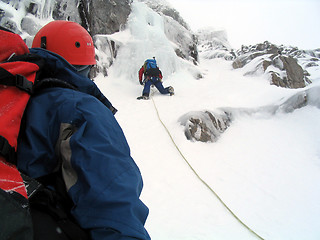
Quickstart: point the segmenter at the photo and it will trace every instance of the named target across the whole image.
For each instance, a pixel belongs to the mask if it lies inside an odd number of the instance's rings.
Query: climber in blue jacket
[[[66,21],[53,21],[42,28],[35,37],[30,52],[45,58],[45,67],[40,76],[47,79],[42,84],[48,83],[57,87],[45,87],[31,98],[25,113],[25,132],[19,139],[17,154],[19,170],[34,178],[40,178],[61,170],[67,192],[73,203],[71,213],[82,228],[89,231],[92,240],[137,239],[146,240],[150,238],[144,226],[148,213],[148,209],[139,198],[143,185],[141,174],[130,154],[130,150],[122,130],[114,116],[115,109],[103,95],[95,84],[88,77],[89,69],[96,63],[93,42],[88,32],[77,23]]]

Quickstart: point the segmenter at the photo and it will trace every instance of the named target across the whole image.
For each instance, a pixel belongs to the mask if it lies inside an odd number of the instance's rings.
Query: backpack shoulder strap
[[[146,73],[147,69],[147,61],[145,61],[143,66],[144,70],[144,75]]]
[[[15,75],[11,73],[5,69],[0,66],[0,84],[10,86],[15,86],[20,89],[30,94],[32,93],[33,87],[33,82],[29,81],[27,78],[22,75],[18,74]]]
[[[11,146],[6,138],[0,135],[0,155],[1,155],[9,162],[16,165],[16,155],[15,148]]]

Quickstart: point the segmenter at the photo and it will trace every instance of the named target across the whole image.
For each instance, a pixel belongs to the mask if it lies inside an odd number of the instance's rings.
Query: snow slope
[[[109,71],[109,77],[98,76],[95,81],[104,93],[118,110],[116,117],[124,131],[132,151],[132,155],[140,168],[144,181],[143,200],[150,209],[150,213],[146,226],[153,240],[249,240],[258,238],[239,223],[193,173],[174,145],[170,137],[158,118],[157,112],[184,156],[198,173],[211,187],[237,216],[263,238],[273,240],[316,240],[320,239],[320,157],[320,109],[313,106],[307,106],[290,113],[279,113],[257,112],[253,114],[239,113],[225,133],[214,143],[189,142],[184,135],[184,127],[180,125],[179,118],[187,112],[203,110],[214,110],[222,107],[243,108],[257,108],[269,105],[277,105],[301,90],[283,89],[271,85],[264,76],[243,76],[242,70],[232,70],[231,63],[220,59],[207,60],[200,57],[200,65],[196,68],[176,57],[172,43],[165,37],[162,18],[142,3],[134,2],[127,30],[109,37],[123,41],[114,64]],[[145,58],[157,57],[160,67],[164,74],[164,87],[172,85],[177,93],[173,97],[161,95],[158,91],[153,90],[153,100],[145,101],[135,99],[143,91],[138,82],[138,71]],[[320,70],[315,69],[311,78],[314,82],[308,88],[320,85]],[[201,71],[205,77],[195,81],[190,71]]]

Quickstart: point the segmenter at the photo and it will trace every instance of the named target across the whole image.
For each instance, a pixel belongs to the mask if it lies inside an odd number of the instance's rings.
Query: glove
[[[139,80],[141,86],[142,84],[143,86],[143,84],[142,80]]]

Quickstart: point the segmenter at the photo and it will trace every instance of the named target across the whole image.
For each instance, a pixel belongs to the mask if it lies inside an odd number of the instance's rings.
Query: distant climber
[[[141,96],[136,99],[145,99],[145,100],[149,99],[150,89],[151,85],[153,85],[158,89],[161,94],[170,94],[170,96],[174,95],[174,88],[171,86],[164,88],[163,84],[162,83],[162,78],[163,78],[161,70],[158,67],[156,61],[154,56],[153,59],[147,59],[142,67],[140,68],[139,73],[139,81],[141,85],[145,85]],[[144,80],[143,78],[144,75]]]

